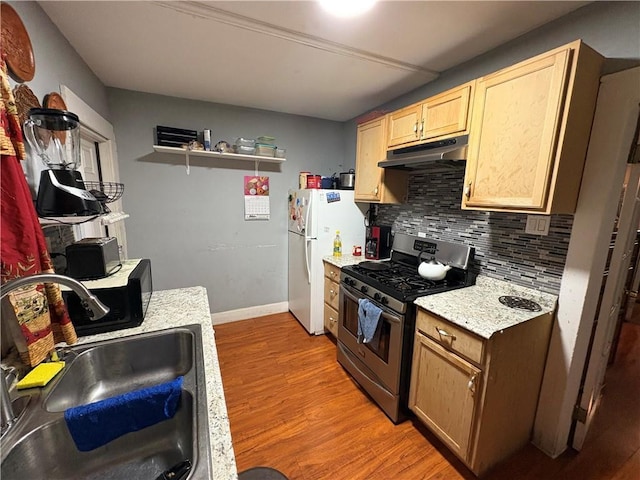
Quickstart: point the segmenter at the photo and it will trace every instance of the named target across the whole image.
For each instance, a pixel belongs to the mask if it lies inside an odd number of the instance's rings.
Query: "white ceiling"
[[[122,2],[100,1],[44,1],[39,4],[83,59],[106,86],[178,97],[243,106],[341,121],[350,119],[432,80],[441,72],[453,67],[590,2],[522,1],[382,1],[362,18],[341,19],[328,15],[315,1],[176,1],[166,2],[136,1]]]

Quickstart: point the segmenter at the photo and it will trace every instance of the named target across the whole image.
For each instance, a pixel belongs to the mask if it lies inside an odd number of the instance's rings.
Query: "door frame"
[[[114,129],[112,125],[78,96],[66,85],[60,84],[60,91],[68,110],[78,115],[85,136],[94,140],[98,143],[98,150],[100,157],[101,168],[103,181],[120,182],[119,170]],[[123,220],[108,226],[117,232],[121,250],[121,259],[128,258],[125,226]],[[112,204],[111,211],[118,212],[123,212],[122,198]]]
[[[638,226],[638,221],[640,217],[640,164],[630,164],[628,168],[630,173],[619,218],[618,228],[608,276],[603,294],[601,306],[597,319],[597,324],[591,348],[591,354],[587,361],[584,384],[581,390],[577,405],[581,411],[585,412],[585,417],[575,421],[575,430],[572,442],[573,449],[581,450],[586,436],[592,421],[598,408],[605,375],[618,320],[622,296],[628,274],[628,269]]]
[[[542,451],[555,459],[568,447],[575,405],[584,371],[610,240],[620,198],[610,193],[619,192],[623,183],[630,147],[634,138],[640,101],[640,67],[631,69],[602,77],[577,207],[574,218],[558,301],[558,305],[539,400],[532,441]]]

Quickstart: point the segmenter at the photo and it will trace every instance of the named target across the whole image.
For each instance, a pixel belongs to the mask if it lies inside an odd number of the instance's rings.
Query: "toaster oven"
[[[65,287],[61,287],[64,299],[67,305],[69,315],[73,323],[78,336],[85,336],[139,326],[143,321],[153,292],[150,259],[123,260],[121,270],[107,278],[82,282],[102,302],[109,308],[109,314],[97,320],[90,320],[77,294]]]

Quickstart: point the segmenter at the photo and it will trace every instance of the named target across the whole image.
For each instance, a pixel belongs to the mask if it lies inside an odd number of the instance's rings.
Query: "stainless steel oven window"
[[[389,364],[389,352],[391,332],[391,324],[384,320],[383,315],[378,324],[378,330],[376,334],[379,338],[377,348],[373,348],[371,344],[363,344],[363,346],[370,350],[379,358],[386,363]],[[347,330],[356,338],[358,337],[358,301],[351,295],[345,292],[346,295],[350,297],[350,301],[344,302],[343,307],[344,307],[343,326]]]
[[[381,382],[394,394],[398,393],[400,378],[403,344],[404,316],[384,307],[377,305],[383,309],[379,324],[381,330],[379,347],[374,350],[370,345],[357,342],[357,316],[358,298],[367,298],[357,290],[342,284],[340,291],[340,307],[338,333],[338,342],[345,346],[372,374],[375,378],[370,379]]]

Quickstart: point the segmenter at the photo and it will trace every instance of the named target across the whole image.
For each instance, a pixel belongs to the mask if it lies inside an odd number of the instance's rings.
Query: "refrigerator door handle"
[[[309,258],[309,243],[313,238],[306,235],[307,231],[309,231],[309,219],[312,206],[312,201],[313,195],[310,195],[308,204],[306,205],[305,220],[304,228],[303,233],[305,237],[304,251],[305,257],[305,264],[307,275],[308,284],[311,285],[311,276]]]
[[[314,195],[309,195],[309,201],[307,205],[306,204],[304,226],[302,232],[305,236],[308,239],[313,237],[306,236],[306,235],[309,230],[309,220],[312,208],[313,200],[312,202],[313,196]]]
[[[312,240],[311,238],[307,237],[305,237],[304,251],[305,259],[305,264],[307,275],[308,284],[310,285],[311,283],[311,276],[309,258],[309,247],[308,249],[309,244]]]

